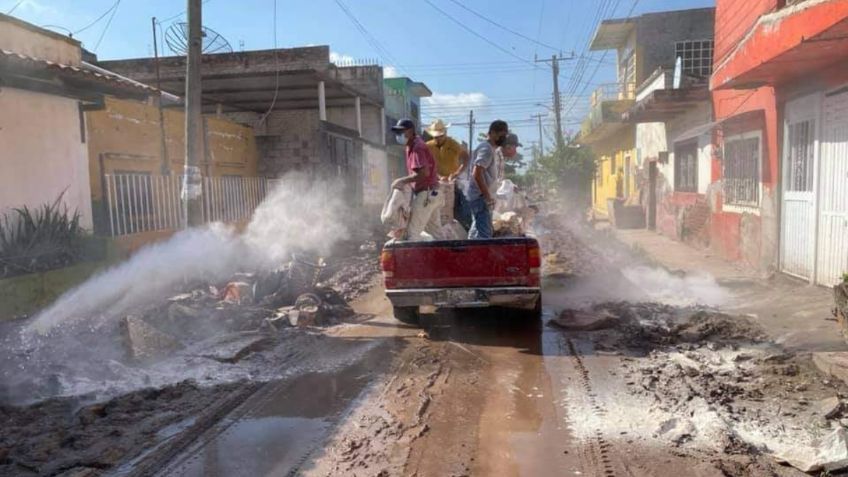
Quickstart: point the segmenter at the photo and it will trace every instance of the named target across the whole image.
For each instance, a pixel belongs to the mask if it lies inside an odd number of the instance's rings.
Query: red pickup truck
[[[516,308],[528,317],[538,317],[541,312],[541,298],[540,275],[541,261],[540,248],[536,239],[527,237],[421,242],[391,241],[385,244],[381,256],[381,265],[384,275],[386,293],[394,308],[394,315],[399,321],[410,324],[419,324],[419,306],[430,305],[440,308],[469,308],[493,306]]]

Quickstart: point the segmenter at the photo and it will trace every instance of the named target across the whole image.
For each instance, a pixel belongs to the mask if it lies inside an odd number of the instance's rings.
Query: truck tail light
[[[541,265],[541,258],[540,249],[538,245],[532,245],[527,248],[528,258],[528,264],[531,273],[539,274]]]
[[[382,270],[386,278],[390,278],[393,277],[395,270],[395,259],[393,251],[384,249],[381,254],[380,261]]]

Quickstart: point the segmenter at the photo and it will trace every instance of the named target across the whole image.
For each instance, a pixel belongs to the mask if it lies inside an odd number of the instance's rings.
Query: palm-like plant
[[[83,230],[80,225],[80,212],[69,213],[66,206],[61,202],[64,192],[51,204],[45,204],[33,209],[26,206],[13,209],[0,218],[0,276],[10,276],[62,267],[79,259],[82,245]]]

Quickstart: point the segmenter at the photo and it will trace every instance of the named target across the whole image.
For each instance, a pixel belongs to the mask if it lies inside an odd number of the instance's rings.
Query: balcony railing
[[[590,101],[590,109],[588,117],[583,122],[581,126],[581,135],[587,136],[597,127],[604,122],[620,122],[622,112],[630,107],[635,100],[636,94],[636,83],[612,83],[599,86],[592,94]]]
[[[600,85],[593,93],[591,97],[591,104],[593,108],[603,102],[608,101],[631,100],[635,99],[636,93],[636,83],[610,83]]]
[[[181,202],[182,175],[165,176],[135,173],[104,174],[105,200],[108,216],[109,232],[113,237],[153,231],[181,228],[186,215]],[[229,177],[206,177],[202,179],[203,217],[204,222],[236,222],[249,219],[258,205],[262,202],[269,190],[268,180],[261,177],[249,177],[231,176]]]

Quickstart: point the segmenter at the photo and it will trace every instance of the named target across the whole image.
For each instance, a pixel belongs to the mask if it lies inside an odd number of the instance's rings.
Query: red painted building
[[[764,272],[780,271],[822,284],[833,284],[848,268],[848,60],[848,0],[717,0],[714,64],[711,86],[715,122],[713,142],[712,184],[708,198],[710,202],[710,245],[728,259],[742,261]]]

